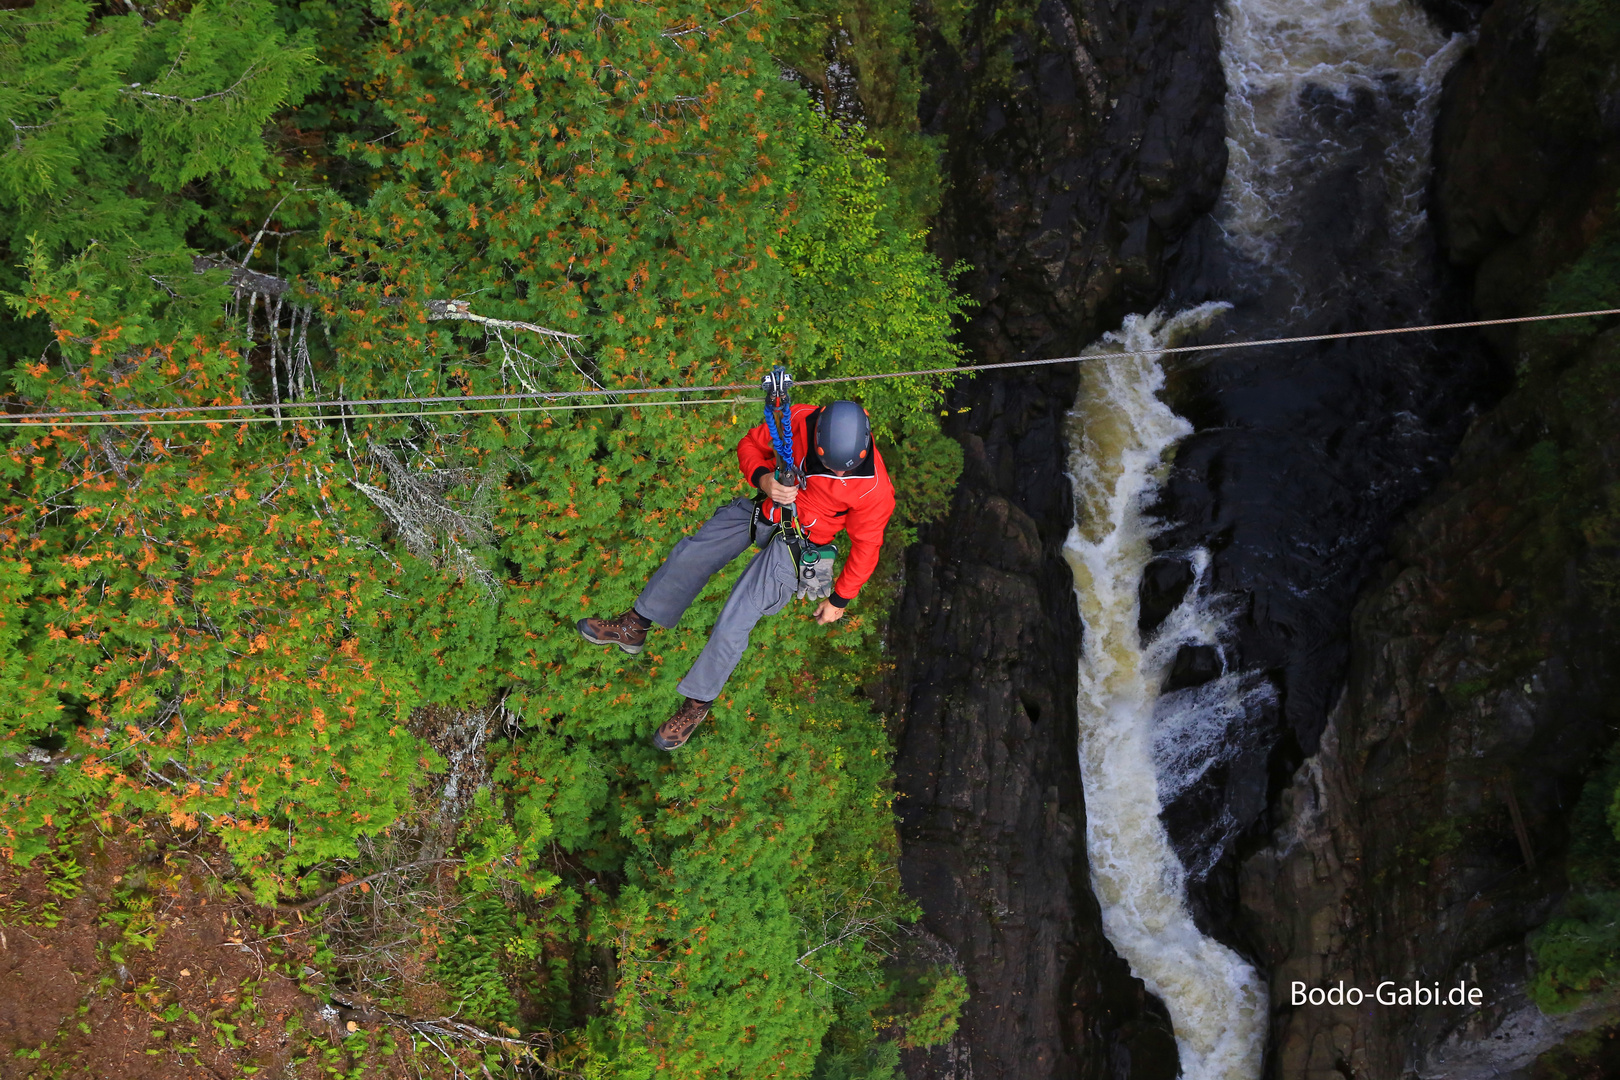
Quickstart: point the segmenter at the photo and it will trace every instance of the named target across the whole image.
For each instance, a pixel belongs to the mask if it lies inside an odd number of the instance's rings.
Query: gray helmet
[[[820,409],[814,434],[815,451],[823,466],[831,471],[846,472],[854,470],[866,461],[871,452],[871,438],[869,420],[865,411],[859,404],[849,401],[836,401]]]

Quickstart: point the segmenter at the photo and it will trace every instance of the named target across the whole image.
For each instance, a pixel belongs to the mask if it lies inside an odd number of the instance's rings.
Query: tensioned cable
[[[1493,319],[1409,327],[1401,327],[1221,343],[1217,343],[1136,350],[1102,351],[1073,356],[923,370],[899,373],[847,376],[797,381],[797,386],[912,376],[922,376],[966,371],[995,370],[1079,362],[1120,357],[1157,356],[1294,344],[1485,327],[1566,319],[1620,315],[1620,308],[1601,310]]]
[[[78,418],[140,417],[139,423],[186,424],[274,422],[295,419],[277,415],[176,420],[150,419],[175,414],[280,410],[342,409],[341,417],[305,416],[300,419],[379,419],[441,415],[473,415],[603,408],[742,403],[738,398],[662,401],[617,401],[591,405],[529,406],[494,409],[444,409],[428,411],[354,414],[352,408],[394,405],[452,405],[496,401],[548,401],[586,397],[625,397],[754,389],[756,385],[736,383],[678,387],[653,387],[453,396],[250,403],[11,414],[0,427],[23,427],[49,422],[54,426],[123,426],[130,422],[89,423]],[[1044,366],[1118,357],[1181,355],[1202,352],[1287,345],[1620,315],[1620,308],[1343,332],[1137,350],[1105,351],[1062,357],[800,380],[797,385],[808,386]]]
[[[515,412],[541,412],[634,407],[643,408],[730,404],[734,405],[759,404],[763,398],[729,398],[689,399],[657,401],[588,403],[542,406],[520,404],[497,408],[469,409],[446,409],[358,414],[348,412],[310,416],[281,416],[269,415],[242,417],[159,419],[149,421],[111,420],[93,421],[73,420],[59,427],[129,426],[133,423],[172,425],[216,425],[258,423],[294,424],[303,421],[385,419],[401,417],[455,416],[491,414],[509,415]],[[0,427],[38,427],[37,422],[0,422]],[[302,403],[283,404],[279,408],[290,410],[310,407]],[[47,418],[63,414],[40,414]]]

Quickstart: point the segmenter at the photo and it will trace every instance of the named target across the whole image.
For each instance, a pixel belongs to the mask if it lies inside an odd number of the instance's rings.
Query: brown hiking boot
[[[577,627],[582,636],[590,643],[598,645],[616,645],[625,652],[633,655],[641,653],[644,649],[647,635],[653,623],[639,614],[633,607],[611,619],[589,618],[578,621]]]
[[[684,745],[701,722],[707,717],[712,703],[685,698],[683,703],[669,720],[659,727],[651,740],[657,748],[667,751],[672,751]]]

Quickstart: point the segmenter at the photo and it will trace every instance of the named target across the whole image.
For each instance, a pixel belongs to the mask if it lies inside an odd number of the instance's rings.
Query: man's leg
[[[635,611],[660,626],[673,627],[715,573],[724,567],[749,547],[753,504],[748,498],[740,497],[718,509],[697,532],[679,541],[662,564],[649,580],[634,604]]]
[[[678,687],[680,693],[699,702],[710,702],[716,699],[744,653],[752,629],[761,618],[781,611],[792,597],[797,579],[797,570],[790,548],[777,537],[757,554],[739,578],[728,599],[703,651]]]

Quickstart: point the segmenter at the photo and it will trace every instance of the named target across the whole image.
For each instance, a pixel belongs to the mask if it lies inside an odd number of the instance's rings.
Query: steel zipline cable
[[[303,420],[362,420],[458,415],[509,415],[513,413],[612,408],[758,404],[761,399],[741,397],[646,400],[648,396],[754,390],[758,384],[727,384],[470,395],[248,403],[7,414],[0,428],[36,426],[69,427],[261,423]],[[1620,315],[1620,308],[1307,335],[1138,350],[1125,350],[1040,359],[799,380],[798,387],[1003,370],[1091,361],[1113,357],[1164,356],[1434,332]],[[631,400],[542,405],[522,403],[603,397]],[[418,410],[360,413],[352,410],[395,405],[419,406]],[[198,413],[267,412],[271,415],[196,417]],[[469,403],[513,402],[498,408],[465,408]],[[304,410],[339,410],[338,414],[306,415]],[[438,409],[419,408],[436,405],[452,406]],[[163,419],[179,413],[185,418]],[[107,417],[130,417],[126,420],[111,420]]]
[[[186,418],[145,420],[146,410],[137,418],[118,420],[71,420],[61,423],[48,422],[64,413],[33,414],[38,417],[22,421],[0,422],[0,427],[84,427],[150,425],[182,426],[187,425],[213,425],[338,420],[344,421],[442,416],[489,415],[510,415],[514,413],[568,411],[633,407],[642,408],[728,404],[759,404],[764,399],[740,397],[626,402],[599,402],[542,406],[517,404],[500,407],[473,409],[457,408],[367,413],[341,412],[311,416],[297,415],[259,415],[242,417]],[[312,403],[294,402],[273,406],[289,412],[311,408]],[[179,407],[162,411],[195,412],[205,407],[190,408]],[[249,409],[259,407],[255,405],[227,406],[233,409]],[[453,398],[449,401],[463,401],[467,398]],[[346,406],[366,402],[345,402]],[[406,399],[410,401],[433,399]]]

